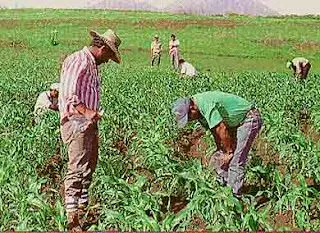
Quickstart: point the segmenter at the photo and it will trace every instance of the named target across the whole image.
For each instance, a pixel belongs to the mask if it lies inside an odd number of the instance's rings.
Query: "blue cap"
[[[183,128],[188,122],[188,114],[191,102],[189,98],[179,98],[174,104],[172,111],[176,118],[177,124],[179,128]]]

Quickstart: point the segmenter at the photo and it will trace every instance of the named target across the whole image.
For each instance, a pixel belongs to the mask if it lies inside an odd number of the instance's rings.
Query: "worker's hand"
[[[51,104],[49,107],[49,109],[56,111],[60,110],[58,108],[58,104]]]
[[[87,108],[84,114],[86,118],[94,123],[98,122],[101,118],[101,114],[100,116],[99,112],[88,109]]]
[[[223,167],[228,167],[230,162],[233,157],[233,153],[224,153],[222,157],[221,155],[221,163]]]

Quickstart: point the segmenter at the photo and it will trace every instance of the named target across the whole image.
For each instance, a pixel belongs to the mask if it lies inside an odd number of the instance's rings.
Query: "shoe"
[[[78,210],[70,212],[67,212],[67,222],[68,220],[67,229],[68,231],[77,232],[82,231],[82,229],[79,222]]]

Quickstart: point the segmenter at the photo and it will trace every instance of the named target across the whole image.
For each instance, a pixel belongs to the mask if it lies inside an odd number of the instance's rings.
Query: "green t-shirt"
[[[216,126],[223,120],[228,126],[233,127],[237,126],[242,123],[245,117],[247,112],[252,108],[252,104],[240,97],[232,94],[226,93],[219,91],[209,91],[194,95],[192,98],[195,103],[199,109],[201,114],[207,122],[210,129],[214,128]]]

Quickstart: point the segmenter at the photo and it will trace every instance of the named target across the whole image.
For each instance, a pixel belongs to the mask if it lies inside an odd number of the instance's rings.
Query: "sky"
[[[297,14],[301,15],[306,14],[320,14],[320,0],[260,0],[272,9],[277,11],[282,14]],[[49,8],[53,6],[56,8],[80,8],[86,6],[87,0],[0,0],[0,6],[5,6],[10,8],[14,8],[17,4],[18,7],[27,7],[34,8],[38,7],[43,8]],[[158,0],[159,4],[165,4],[169,1],[174,1],[172,0]]]
[[[320,16],[320,0],[263,0],[261,1],[270,8],[275,10],[281,14],[297,14],[301,15],[308,14],[319,14]]]

